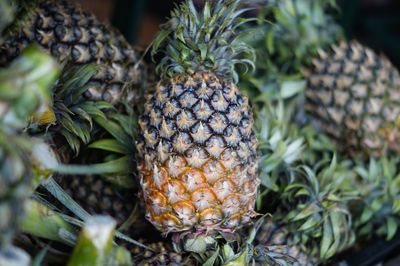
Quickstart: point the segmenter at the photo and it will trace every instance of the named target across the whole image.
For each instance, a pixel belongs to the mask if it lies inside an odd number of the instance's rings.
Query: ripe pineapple
[[[313,61],[313,67],[308,76],[308,85],[306,91],[307,100],[306,108],[316,125],[335,139],[340,144],[340,148],[352,154],[361,153],[378,157],[384,155],[388,150],[399,151],[397,140],[400,135],[399,128],[400,124],[400,76],[397,70],[386,57],[377,54],[370,49],[354,41],[350,43],[343,42],[338,46],[333,46],[331,51],[321,52],[319,57]]]
[[[259,71],[256,76],[248,79],[260,92],[266,95],[258,98],[262,101],[273,96],[280,98],[288,98],[305,88],[306,99],[305,106],[312,123],[320,130],[331,135],[343,152],[353,155],[364,155],[381,156],[388,150],[399,150],[395,141],[398,135],[397,122],[399,111],[395,105],[398,97],[397,87],[399,83],[398,72],[384,56],[377,55],[370,49],[354,41],[350,42],[343,40],[340,27],[335,21],[331,11],[336,7],[335,1],[313,0],[299,0],[294,2],[290,0],[274,1],[264,5],[275,23],[263,23],[261,33],[255,45],[260,47],[259,51],[261,60],[256,64]]]
[[[256,141],[253,130],[253,120],[252,113],[247,97],[243,96],[233,81],[236,76],[234,68],[237,63],[249,63],[245,57],[252,57],[252,50],[238,40],[233,31],[241,21],[238,17],[241,12],[236,10],[239,1],[233,0],[211,2],[206,0],[203,12],[197,11],[192,1],[188,0],[173,11],[170,19],[158,36],[155,42],[154,51],[163,53],[164,57],[158,67],[162,79],[157,86],[156,91],[146,102],[145,111],[139,122],[141,135],[137,145],[139,169],[147,212],[146,217],[161,232],[180,232],[192,229],[209,232],[213,229],[231,231],[249,222],[256,214],[254,208],[258,187]]]
[[[32,42],[39,44],[61,62],[69,62],[74,65],[93,64],[103,65],[90,80],[90,87],[86,93],[87,99],[108,101],[114,104],[133,99],[138,96],[137,92],[129,91],[124,95],[125,91],[133,85],[142,82],[143,66],[139,63],[138,54],[115,29],[101,22],[91,14],[72,4],[65,1],[45,0],[39,0],[29,1],[21,0],[18,15],[14,23],[6,30],[4,43],[0,48],[0,65],[5,65],[21,53],[22,49]]]

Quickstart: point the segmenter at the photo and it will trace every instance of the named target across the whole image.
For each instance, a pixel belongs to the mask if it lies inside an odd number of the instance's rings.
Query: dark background
[[[338,18],[345,30],[346,34],[349,39],[355,38],[373,48],[377,51],[385,53],[397,66],[400,66],[400,0],[338,0],[341,10]],[[149,44],[157,31],[159,26],[169,14],[169,12],[179,0],[75,0],[71,1],[80,2],[82,6],[96,14],[102,20],[111,22],[121,30],[130,42],[141,46],[145,46]]]

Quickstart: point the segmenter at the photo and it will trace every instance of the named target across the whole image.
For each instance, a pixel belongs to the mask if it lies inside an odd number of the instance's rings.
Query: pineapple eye
[[[226,127],[228,122],[226,117],[222,114],[221,113],[217,113],[213,115],[210,120],[209,123],[214,132],[218,134],[222,134],[222,133]]]
[[[184,153],[191,145],[191,138],[189,134],[187,133],[182,133],[184,132],[180,133],[179,133],[174,136],[173,141],[172,143],[175,150],[179,153]]]
[[[203,148],[199,147],[192,147],[185,153],[185,157],[187,161],[190,166],[196,168],[200,168],[208,159],[208,155],[206,151]]]
[[[209,127],[205,124],[201,122],[198,122],[191,130],[191,135],[195,141],[199,144],[203,144],[211,135],[212,132],[211,131]]]
[[[195,121],[194,116],[190,111],[184,110],[183,110],[177,115],[176,119],[176,123],[179,129],[182,130],[188,129],[196,123],[196,119]]]
[[[211,103],[215,110],[220,111],[222,111],[221,112],[226,110],[228,106],[228,103],[224,97],[221,90],[213,94]]]
[[[220,154],[224,151],[225,147],[226,146],[223,138],[219,136],[213,136],[208,140],[206,144],[206,148],[208,153],[215,158],[219,158]]]
[[[232,126],[228,126],[224,132],[224,138],[227,143],[228,146],[232,147],[236,147],[239,142],[240,140],[241,142],[241,136],[237,127]]]

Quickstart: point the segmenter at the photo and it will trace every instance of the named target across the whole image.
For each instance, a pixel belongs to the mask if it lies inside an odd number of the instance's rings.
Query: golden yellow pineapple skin
[[[370,155],[378,157],[384,155],[388,150],[399,151],[399,146],[397,141],[400,136],[400,74],[387,58],[356,42],[351,43],[343,42],[338,46],[334,46],[331,53],[322,52],[319,58],[314,59],[314,67],[309,76],[308,80],[306,108],[316,126],[333,137],[339,145],[340,149],[352,155]]]
[[[253,124],[252,112],[247,98],[241,95],[237,86],[232,83],[225,83],[212,74],[204,73],[185,78],[180,76],[166,84],[159,84],[154,95],[146,102],[144,115],[140,118],[141,139],[138,143],[139,167],[144,198],[147,209],[147,219],[161,232],[178,232],[195,228],[199,230],[232,230],[247,223],[256,215],[254,208],[259,182],[257,171],[256,139],[252,128]]]

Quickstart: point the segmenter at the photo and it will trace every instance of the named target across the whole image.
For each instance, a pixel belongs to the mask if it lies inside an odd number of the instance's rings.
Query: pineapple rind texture
[[[155,242],[157,243],[145,244],[153,250],[145,250],[142,248],[136,247],[131,250],[133,257],[133,261],[134,265],[145,266],[157,265],[162,266],[176,266],[180,265],[185,266],[196,265],[195,261],[186,253],[178,253],[173,250],[172,245],[162,242]]]
[[[116,219],[116,220],[119,225],[126,221],[134,210],[134,204],[128,204],[124,201],[134,202],[137,196],[133,195],[128,196],[126,191],[118,191],[108,183],[98,176],[72,176],[74,177],[60,178],[59,183],[62,188],[77,201],[77,203],[84,207],[90,214],[106,214],[111,216]]]
[[[297,266],[307,266],[318,265],[318,260],[310,254],[304,251],[300,245],[291,243],[290,233],[284,225],[279,225],[275,223],[272,219],[267,219],[263,224],[256,236],[256,242],[259,244],[264,245],[275,251],[288,256],[295,261],[289,265]]]
[[[0,48],[0,65],[5,65],[20,54],[21,50],[30,43],[35,42],[63,63],[67,62],[74,65],[93,64],[101,64],[102,68],[90,80],[90,86],[85,96],[91,100],[101,100],[113,103],[118,103],[122,100],[125,87],[141,82],[143,74],[143,66],[138,64],[139,56],[123,37],[120,33],[111,27],[98,21],[96,17],[80,8],[65,1],[44,1],[40,0],[27,4],[26,13],[19,18],[19,22],[11,26],[5,37],[5,42]]]
[[[159,230],[166,233],[184,231],[194,228],[207,231],[223,229],[232,230],[249,222],[251,218],[257,215],[254,209],[259,183],[257,172],[257,143],[253,130],[252,112],[247,98],[241,95],[237,86],[232,83],[226,83],[210,73],[204,73],[186,77],[178,76],[169,83],[159,84],[155,93],[146,103],[144,114],[140,120],[141,137],[137,145],[139,157],[139,169],[144,198],[147,209],[147,219]]]
[[[400,115],[400,76],[398,72],[388,59],[375,53],[370,49],[354,41],[350,43],[343,42],[338,46],[333,46],[332,53],[321,52],[320,57],[314,60],[314,67],[308,78],[308,87],[306,91],[307,100],[306,108],[317,127],[330,135],[339,143],[341,149],[353,155],[359,152],[374,156],[381,156],[389,150],[398,151],[399,147],[397,141],[400,135],[399,129]]]

